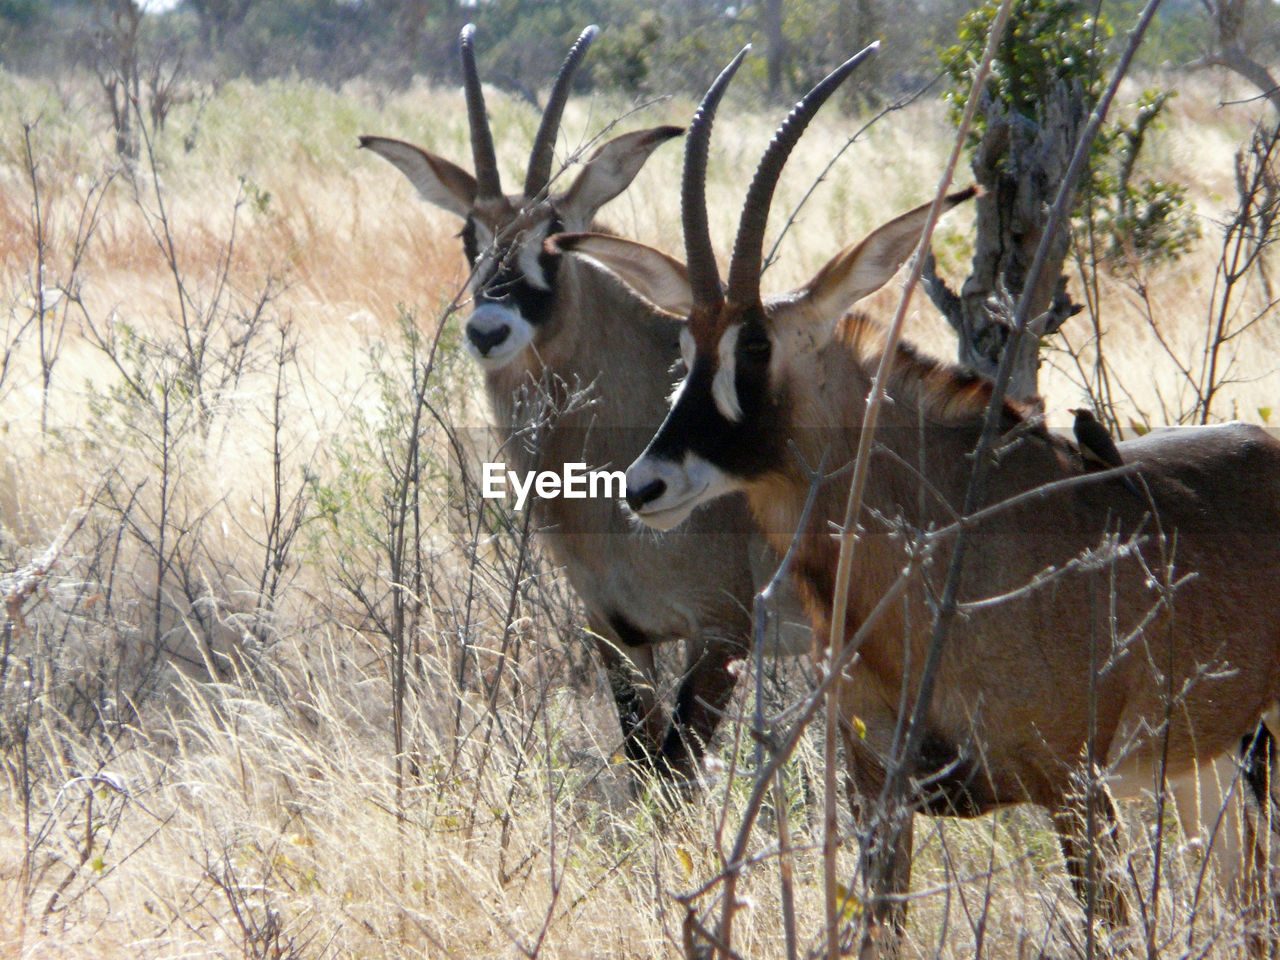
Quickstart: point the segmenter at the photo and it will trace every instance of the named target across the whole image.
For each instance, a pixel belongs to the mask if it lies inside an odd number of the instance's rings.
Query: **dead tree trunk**
[[[877,5],[878,0],[838,0],[835,19],[836,58],[846,57],[870,44],[882,35],[883,11]],[[839,94],[851,113],[865,107],[874,109],[882,106],[886,70],[890,61],[882,56],[873,58],[859,68],[859,82],[855,85],[847,85]]]
[[[133,0],[114,0],[109,4],[110,26],[103,29],[97,38],[99,49],[94,57],[97,74],[111,113],[117,154],[129,161],[137,160],[139,148],[139,134],[134,128],[133,110],[141,95],[141,76],[139,62],[140,29],[143,12],[142,7]]]
[[[784,59],[786,54],[783,30],[783,0],[764,0],[764,23],[767,45],[767,79],[769,96],[776,98],[781,91]]]
[[[1265,65],[1254,59],[1248,51],[1249,30],[1247,23],[1249,16],[1249,0],[1200,0],[1212,23],[1215,36],[1212,50],[1190,65],[1193,69],[1217,66],[1231,70],[1257,87],[1276,110],[1280,112],[1280,85]]]
[[[1058,85],[1034,121],[992,102],[986,106],[987,127],[972,164],[976,180],[983,190],[977,201],[976,246],[970,273],[957,296],[937,275],[931,257],[924,274],[931,299],[958,334],[959,361],[987,379],[993,379],[1005,348],[1013,306],[1023,294],[1026,275],[1041,239],[1049,209],[1057,193],[1078,135],[1088,118],[1089,107],[1079,86]],[[1052,241],[1049,258],[1037,288],[1031,292],[1032,335],[1024,338],[1009,387],[1010,396],[1027,401],[1038,396],[1039,342],[1081,309],[1068,298],[1062,268],[1069,249],[1069,226],[1064,225]]]
[[[397,13],[397,31],[396,52],[399,62],[393,72],[393,80],[398,87],[407,88],[420,61],[422,50],[423,27],[427,22],[431,12],[429,0],[404,0]]]

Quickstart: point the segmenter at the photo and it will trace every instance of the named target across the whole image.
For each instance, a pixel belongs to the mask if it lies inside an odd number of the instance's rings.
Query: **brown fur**
[[[1179,778],[1236,747],[1280,696],[1280,540],[1259,532],[1280,530],[1280,444],[1257,427],[1235,425],[1158,431],[1120,445],[1125,463],[1139,464],[1143,498],[1106,481],[1036,498],[973,528],[954,619],[926,723],[926,740],[934,749],[913,771],[923,782],[915,801],[925,810],[973,815],[1010,803],[1033,801],[1055,811],[1055,823],[1071,823],[1079,768],[1091,741],[1098,761],[1132,786],[1150,787],[1154,770]],[[951,523],[962,506],[974,450],[991,392],[987,386],[905,348],[899,350],[877,439],[896,456],[878,454],[872,463],[848,597],[848,642],[909,563],[907,540]],[[930,565],[914,575],[905,599],[866,632],[844,690],[841,710],[865,723],[867,737],[846,742],[862,792],[875,796],[897,728],[901,698],[913,701],[952,545],[944,539]],[[805,460],[836,469],[853,458],[881,340],[867,318],[849,317],[839,335],[815,352],[791,360],[797,369],[781,380],[794,440]],[[780,463],[777,472],[745,485],[753,511],[779,551],[799,536],[795,571],[819,636],[829,635],[838,548],[829,530],[844,517],[847,479],[825,484],[806,530],[795,532],[808,481],[795,469]],[[988,505],[1085,471],[1073,446],[1026,421],[1024,410],[1006,403],[1004,426],[1019,438],[1001,452],[988,484]],[[1140,548],[1109,563],[1072,569],[1073,561],[1099,547],[1110,533]],[[1125,916],[1118,893],[1098,880],[1104,908],[1114,920]],[[1039,588],[1025,589],[1034,579],[1056,569],[1060,575]],[[1161,603],[1161,583],[1178,583],[1170,605]],[[1096,693],[1097,715],[1089,716],[1090,685]],[[1080,839],[1063,836],[1069,858]]]
[[[1079,890],[1097,888],[1111,919],[1123,919],[1123,901],[1101,876],[1084,878],[1077,831],[1081,761],[1088,756],[1134,784],[1183,775],[1238,746],[1280,697],[1280,539],[1258,533],[1280,530],[1280,444],[1258,429],[1239,425],[1144,437],[1125,446],[1123,462],[1140,465],[1146,497],[1106,482],[1022,498],[1050,484],[1083,476],[1078,451],[1028,419],[1024,409],[1005,402],[984,495],[986,504],[1013,504],[966,527],[967,549],[953,618],[907,776],[912,801],[923,811],[971,816],[1010,803],[1033,801],[1053,810]],[[816,463],[844,478],[856,454],[874,368],[886,349],[879,328],[847,307],[884,284],[915,249],[936,208],[972,197],[972,189],[902,214],[836,255],[805,286],[768,301],[759,297],[762,240],[771,191],[808,114],[798,106],[780,128],[756,171],[739,225],[728,304],[706,295],[688,315],[698,355],[665,423],[628,472],[637,489],[629,500],[647,522],[666,527],[721,492],[741,489],[778,552],[795,545],[795,574],[818,637],[830,636],[839,552],[832,526],[845,522],[847,478],[822,482],[809,520],[800,528]],[[991,387],[901,346],[895,350],[864,496],[847,598],[846,637],[858,655],[842,674],[842,708],[855,811],[865,815],[903,733],[901,709],[913,710],[955,539],[936,536],[962,514]],[[595,242],[592,255],[660,302],[682,283],[682,273],[656,252],[632,244]],[[705,162],[687,147],[683,195],[687,225],[705,221]],[[909,878],[909,829],[877,856],[902,895]],[[902,923],[906,897],[888,897],[874,906],[877,917]],[[708,116],[700,108],[689,141],[706,144]],[[901,585],[904,592],[875,623],[869,619],[882,600]],[[706,238],[685,238],[691,259],[708,256]],[[830,77],[802,100],[803,109],[825,97]],[[731,66],[707,95],[712,108]]]
[[[675,737],[688,736],[695,757],[714,730],[734,683],[725,670],[729,659],[745,656],[749,643],[751,606],[757,578],[766,575],[773,560],[752,527],[743,497],[735,497],[699,511],[687,527],[660,535],[638,527],[619,502],[603,499],[538,501],[536,507],[541,537],[585,604],[591,629],[647,669],[652,669],[652,652],[633,648],[634,638],[621,635],[609,618],[620,613],[652,643],[690,638],[690,672],[676,704],[684,729],[673,729],[662,749],[669,763],[687,767]],[[543,432],[536,458],[516,442],[503,446],[509,467],[520,470],[557,469],[565,462],[584,461],[589,468],[622,469],[634,458],[665,413],[670,385],[668,372],[678,355],[679,323],[646,307],[603,271],[573,257],[560,263],[553,318],[538,331],[532,348],[510,365],[486,374],[486,388],[504,439],[528,427],[537,414],[514,403],[518,396],[545,395],[553,401],[547,414],[554,429]],[[649,688],[647,709],[659,717]]]
[[[747,653],[754,587],[777,563],[752,527],[743,498],[706,509],[690,529],[659,537],[638,527],[612,499],[556,499],[534,503],[543,539],[583,602],[618,705],[628,757],[667,772],[687,773],[713,733],[733,688],[728,662]],[[524,324],[533,337],[504,366],[486,372],[486,385],[509,470],[559,469],[567,462],[585,462],[589,469],[623,470],[664,416],[672,366],[678,358],[678,322],[632,296],[609,274],[573,258],[559,257],[549,307],[539,298],[537,321]],[[600,206],[626,188],[652,150],[682,131],[672,126],[618,135],[598,148],[563,193],[537,200],[519,195],[475,201],[475,185],[467,172],[410,144],[368,136],[360,141],[396,165],[427,200],[469,219],[472,242],[480,246],[476,222],[492,234],[509,270],[545,253],[529,247],[555,213],[571,229],[585,229]],[[681,680],[669,731],[656,697],[653,644],[681,638],[689,640],[688,668]]]
[[[1144,630],[1149,642],[1170,642],[1178,684],[1200,665],[1230,664],[1238,674],[1199,681],[1186,692],[1170,745],[1171,774],[1232,747],[1280,693],[1280,596],[1240,573],[1243,556],[1254,570],[1280,570],[1280,543],[1250,541],[1249,530],[1280,529],[1280,445],[1256,428],[1235,425],[1192,432],[1158,433],[1124,445],[1126,462],[1138,463],[1155,503],[1154,521],[1150,505],[1103,483],[1036,500],[975,529],[960,600],[965,603],[1015,590],[1037,574],[1097,547],[1108,530],[1145,531],[1144,565],[1134,556],[1115,564],[1117,626],[1122,633],[1138,626],[1157,600],[1146,570],[1165,568],[1157,533],[1163,530],[1175,577],[1197,574],[1176,593],[1173,613],[1160,613]],[[1045,588],[991,609],[977,609],[957,619],[933,718],[941,734],[960,742],[980,733],[990,768],[1006,752],[1011,771],[990,776],[1002,785],[990,804],[1029,800],[1052,804],[1063,786],[1059,773],[1075,764],[1088,737],[1088,721],[1074,706],[1087,702],[1090,644],[1100,663],[1110,653],[1108,575],[1076,572]],[[960,509],[989,388],[911,353],[899,354],[879,441],[927,479],[881,454],[873,463],[863,521],[868,529],[850,585],[851,624],[856,627],[892,583],[907,559],[903,542],[891,538],[884,518],[895,518],[915,532],[948,524]],[[855,454],[872,355],[849,350],[865,343],[855,339],[833,342],[811,358],[816,371],[788,384],[796,441],[808,462],[817,462],[826,446],[829,470]],[[910,689],[918,682],[919,657],[905,670],[901,646],[908,637],[920,651],[931,622],[923,587],[939,591],[949,551],[946,545],[912,593],[906,616],[871,631],[860,658],[889,703],[895,703],[905,678]],[[1141,717],[1159,725],[1164,694],[1145,656],[1130,654],[1100,682],[1113,699],[1104,705],[1095,737],[1105,746],[1120,748]],[[1025,432],[994,468],[987,502],[995,503],[1035,487],[1083,472],[1071,446],[1041,429]],[[829,616],[836,550],[828,526],[844,516],[845,483],[825,485],[797,557],[820,626]],[[808,488],[801,476],[782,474],[747,487],[753,509],[778,549],[786,547]],[[1028,721],[1006,751],[1011,715]],[[1006,407],[1008,425],[1023,423],[1017,408]],[[1063,704],[1063,708],[1042,716],[1044,703]]]
[[[895,350],[895,364],[891,367],[889,392],[919,407],[928,421],[946,424],[961,425],[984,416],[993,393],[991,383],[963,368],[942,362],[921,353],[911,343],[899,341]],[[837,336],[858,358],[867,378],[873,375],[885,345],[885,331],[882,325],[865,314],[857,311],[845,315],[837,329]],[[1006,398],[1003,405],[1006,430],[1030,419],[1032,407]]]
[[[1106,481],[1033,496],[970,526],[958,601],[910,777],[919,810],[968,816],[1026,800],[1050,807],[1059,826],[1077,823],[1079,771],[1089,753],[1132,788],[1152,783],[1156,772],[1179,780],[1239,744],[1280,696],[1280,540],[1259,532],[1280,530],[1280,444],[1256,428],[1240,425],[1155,433],[1123,445],[1122,462],[1140,465],[1144,497]],[[930,208],[924,205],[897,217],[833,258],[806,286],[764,302],[714,305],[689,313],[698,356],[666,422],[628,472],[638,488],[631,500],[643,519],[662,527],[725,490],[745,489],[755,517],[780,553],[796,541],[795,575],[819,638],[829,636],[839,550],[831,528],[845,519],[848,467],[855,457],[872,378],[885,347],[880,328],[864,316],[842,314],[849,304],[885,283],[915,248]],[[847,641],[859,644],[843,685],[842,709],[867,736],[846,739],[851,775],[862,797],[875,797],[901,732],[900,704],[913,704],[954,541],[929,536],[959,519],[992,390],[987,384],[903,346],[896,348],[865,494],[848,593]],[[1053,483],[1084,477],[1077,448],[1045,431],[1022,406],[1004,402],[985,503],[1003,504]],[[688,280],[664,256],[637,244],[597,242],[590,253],[659,304]],[[752,338],[754,358],[736,353],[732,384],[712,378],[725,343],[737,350],[743,335]],[[806,526],[798,530],[809,491],[809,469],[820,463],[841,478],[823,483]],[[1064,837],[1064,850],[1082,888],[1104,880],[1080,876],[1081,837]],[[874,624],[870,614],[910,569],[904,595]],[[1125,914],[1117,891],[1098,889],[1112,920]],[[916,566],[915,550],[931,539],[928,563]],[[884,911],[900,923],[905,900]]]

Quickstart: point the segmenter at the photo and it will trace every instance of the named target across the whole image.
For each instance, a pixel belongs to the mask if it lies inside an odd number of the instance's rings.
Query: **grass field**
[[[679,810],[631,787],[607,690],[584,641],[573,600],[555,570],[523,550],[527,529],[492,524],[457,489],[449,435],[483,426],[486,405],[449,308],[466,281],[457,221],[423,203],[385,162],[354,149],[360,133],[414,140],[469,167],[465,112],[458,91],[229,82],[177,107],[131,169],[121,168],[94,84],[74,75],[56,84],[0,75],[0,591],[8,597],[0,656],[0,748],[7,785],[0,814],[0,955],[19,957],[682,957],[683,895],[719,872],[750,783],[732,775],[742,729],[728,723],[702,794]],[[1188,372],[1200,368],[1213,307],[1222,218],[1234,197],[1234,156],[1262,109],[1204,76],[1151,78],[1180,91],[1151,147],[1155,171],[1188,187],[1202,237],[1180,262],[1135,281],[1101,273],[1098,315],[1120,423],[1179,423],[1194,404]],[[920,819],[910,943],[919,956],[1066,957],[1083,950],[1081,918],[1044,815],[1020,809],[968,823]],[[837,250],[898,211],[929,199],[950,142],[940,104],[922,101],[883,118],[843,155],[789,231],[764,286],[780,291],[803,281]],[[1125,811],[1133,883],[1150,898],[1152,940],[1162,957],[1237,957],[1242,922],[1200,877],[1200,855],[1138,804]],[[729,99],[715,131],[709,188],[712,237],[727,252],[751,170],[780,113]],[[1224,346],[1231,363],[1209,419],[1267,422],[1280,398],[1280,330],[1273,312]],[[679,254],[678,144],[663,147],[603,217],[616,230]],[[820,806],[800,786],[821,783],[811,742],[789,771],[801,947],[821,942]],[[783,956],[775,813],[753,842],[759,857],[743,875],[735,948],[745,957]],[[1090,389],[1096,348],[1087,311],[1046,347],[1041,384],[1050,425],[1063,426]],[[801,142],[774,203],[776,229],[860,121],[829,112]],[[489,106],[507,183],[522,170],[538,118],[527,106],[493,93]],[[571,103],[560,146],[571,155],[630,107],[603,97]],[[959,214],[938,236],[940,269],[958,281],[967,265],[969,220]],[[953,356],[952,335],[918,297],[907,335],[938,356]],[[623,128],[686,122],[694,105],[674,99],[620,120]],[[776,703],[801,697],[805,665],[780,664],[769,681]],[[1255,282],[1239,295],[1243,317],[1269,294]],[[871,309],[891,309],[893,288],[871,298]]]

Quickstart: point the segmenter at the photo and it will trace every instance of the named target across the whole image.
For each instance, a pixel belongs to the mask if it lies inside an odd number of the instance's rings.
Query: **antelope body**
[[[1025,498],[973,526],[954,621],[909,781],[916,810],[971,817],[1011,803],[1034,802],[1051,810],[1079,893],[1096,883],[1111,919],[1123,920],[1124,904],[1106,876],[1085,876],[1079,811],[1081,770],[1090,751],[1121,791],[1153,790],[1163,774],[1182,792],[1179,814],[1195,814],[1195,776],[1217,756],[1236,753],[1280,694],[1280,443],[1254,426],[1235,425],[1159,431],[1119,445],[1124,463],[1137,465],[1145,496],[1107,479]],[[708,92],[687,136],[683,196],[688,270],[653,249],[616,238],[586,235],[555,238],[556,246],[606,265],[652,304],[689,315],[683,346],[688,372],[658,433],[628,471],[628,501],[641,519],[664,530],[700,514],[695,508],[726,493],[745,492],[756,520],[779,551],[796,539],[794,573],[820,639],[829,636],[838,552],[831,525],[843,523],[848,481],[826,481],[804,528],[799,529],[813,464],[834,472],[854,459],[872,378],[884,349],[879,326],[847,306],[886,282],[912,252],[928,213],[922,206],[839,253],[802,288],[766,300],[759,293],[762,241],[770,198],[787,154],[815,110],[859,58],[853,58],[799,103],[770,144],[748,192],[725,293],[721,290],[701,200],[711,116],[737,60]],[[920,356],[904,345],[895,355],[859,525],[862,529],[848,590],[847,640],[865,626],[841,689],[846,747],[858,800],[876,796],[915,696],[951,550],[949,538],[926,536],[955,522],[962,508],[991,387],[972,376]],[[1007,440],[991,470],[986,503],[997,504],[1085,473],[1078,450],[1007,402],[1001,411]],[[910,830],[894,856],[896,893],[907,892]],[[908,570],[902,597],[870,618]],[[928,538],[933,560],[921,567],[911,555]],[[904,906],[885,911],[900,925]]]
[[[638,300],[600,268],[542,250],[545,237],[559,230],[586,230],[599,208],[626,188],[654,148],[684,131],[674,126],[623,134],[602,145],[564,192],[549,192],[553,148],[571,76],[596,31],[585,30],[564,62],[545,110],[521,195],[503,196],[467,26],[461,41],[476,178],[443,158],[400,141],[364,136],[360,142],[398,166],[425,199],[464,218],[464,249],[473,269],[474,309],[464,325],[468,348],[484,369],[486,389],[502,439],[504,457],[522,471],[558,468],[566,462],[584,462],[593,468],[622,469],[637,454],[665,414],[681,324]],[[724,501],[680,533],[657,537],[634,524],[615,500],[541,499],[534,507],[544,543],[582,601],[610,679],[630,760],[669,772],[687,773],[713,732],[734,685],[727,663],[745,655],[750,636],[750,610],[757,577],[770,572],[768,546],[753,530],[743,498]],[[655,698],[654,644],[682,638],[690,641],[687,670],[678,691],[668,731]]]

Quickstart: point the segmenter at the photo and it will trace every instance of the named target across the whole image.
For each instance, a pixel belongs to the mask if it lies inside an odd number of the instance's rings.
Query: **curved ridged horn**
[[[794,107],[779,127],[759,163],[746,197],[729,269],[728,298],[732,304],[743,306],[759,301],[759,284],[762,267],[763,240],[773,194],[787,158],[810,121],[825,101],[854,69],[879,48],[876,41],[838,67],[806,94]]]
[[[550,178],[556,140],[564,108],[569,95],[572,78],[598,31],[597,25],[590,25],[584,29],[570,49],[557,75],[534,142],[525,178],[524,195],[530,198],[537,196],[546,186]]]
[[[477,183],[477,200],[491,200],[502,196],[496,156],[477,69],[473,44],[475,24],[467,24],[462,28],[459,40],[474,164]]]
[[[716,109],[731,79],[750,49],[747,44],[721,72],[703,98],[690,124],[686,137],[682,182],[681,205],[687,264],[694,306],[716,306],[724,301],[709,232],[705,190],[705,181],[711,131]]]

